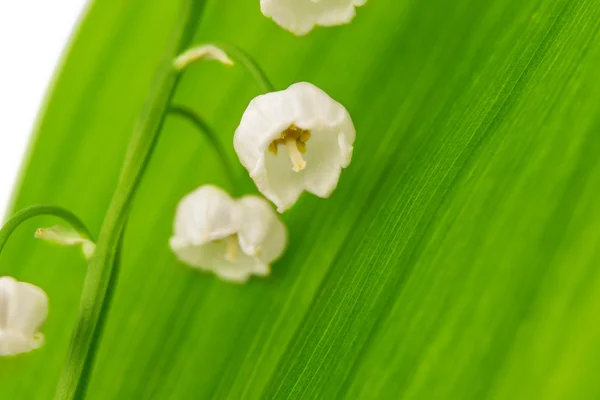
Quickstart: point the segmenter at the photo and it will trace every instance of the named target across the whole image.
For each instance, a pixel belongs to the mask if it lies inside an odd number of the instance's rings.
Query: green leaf
[[[600,6],[595,0],[539,0],[402,2],[387,0],[368,1],[350,26],[317,30],[302,39],[291,35],[260,15],[258,0],[212,2],[200,25],[196,40],[233,42],[254,55],[278,88],[303,80],[317,84],[350,110],[358,130],[353,163],[342,175],[339,188],[329,201],[308,196],[284,216],[292,239],[286,256],[273,266],[273,276],[241,286],[228,284],[177,263],[167,247],[175,206],[182,196],[204,182],[228,186],[226,171],[207,141],[182,119],[169,118],[136,200],[124,244],[121,272],[89,389],[89,399],[259,399],[263,398],[368,399],[398,398],[437,399],[588,399],[600,397],[600,384],[595,375],[600,367],[600,206]],[[16,199],[16,209],[36,203],[53,204],[71,209],[97,233],[114,189],[130,135],[175,22],[178,2],[163,0],[102,1],[94,2],[73,42],[44,111]],[[43,287],[51,298],[51,315],[45,328],[46,347],[23,357],[0,360],[0,387],[5,398],[49,399],[54,392],[77,314],[85,267],[77,252],[36,243],[30,236],[44,221],[19,228],[0,258],[4,273]],[[257,91],[247,71],[202,64],[187,73],[175,100],[197,111],[216,128],[232,162],[236,162],[230,139],[245,107]]]

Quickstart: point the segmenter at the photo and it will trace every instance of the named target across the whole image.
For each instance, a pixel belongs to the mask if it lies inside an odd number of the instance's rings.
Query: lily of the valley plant
[[[156,87],[152,89],[137,127],[132,133],[129,155],[96,243],[82,221],[67,210],[50,206],[34,206],[15,214],[0,231],[0,252],[16,228],[24,221],[40,215],[52,215],[62,219],[69,227],[58,226],[38,229],[36,237],[65,246],[80,246],[89,264],[82,299],[80,321],[71,343],[64,372],[59,383],[57,399],[81,398],[85,393],[88,377],[94,363],[94,347],[100,343],[100,322],[108,310],[109,291],[114,283],[123,235],[132,202],[166,116],[176,110],[171,103],[182,73],[198,60],[216,60],[226,65],[238,62],[252,73],[264,92],[250,102],[233,137],[234,146],[240,161],[254,181],[258,190],[282,212],[291,208],[304,190],[326,199],[332,194],[343,170],[350,165],[356,132],[348,111],[317,86],[304,82],[296,83],[281,91],[275,90],[262,70],[250,56],[234,46],[210,44],[188,47],[204,2],[187,0],[184,5],[182,22],[175,35],[178,39],[171,50],[172,60],[159,71]],[[235,198],[221,188],[210,185],[202,185],[182,199],[175,213],[174,233],[170,241],[172,252],[183,264],[212,273],[223,280],[240,283],[247,282],[251,276],[267,277],[273,263],[282,256],[288,244],[287,229],[268,201],[251,193]],[[0,281],[0,356],[12,356],[39,348],[44,342],[44,335],[38,331],[48,315],[48,299],[42,288],[4,276]],[[306,34],[315,26],[331,26],[350,22],[355,17],[355,7],[365,4],[365,0],[260,0],[261,11],[283,27],[298,35]],[[209,126],[191,110],[178,113],[189,119],[213,140]],[[217,141],[212,140],[217,152],[224,154]],[[236,174],[232,172],[232,186],[236,187]],[[223,157],[224,168],[230,168],[227,159]]]

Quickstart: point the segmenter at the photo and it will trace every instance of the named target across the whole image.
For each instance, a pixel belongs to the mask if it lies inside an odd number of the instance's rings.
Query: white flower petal
[[[352,21],[356,14],[355,7],[361,6],[365,4],[367,0],[261,0],[260,4],[262,13],[267,17],[271,18],[279,25],[285,29],[299,36],[307,34],[316,26],[334,26],[348,23]]]
[[[270,273],[270,266],[256,259],[248,257],[240,260],[234,265],[227,266],[223,266],[214,272],[221,278],[221,279],[236,283],[246,283],[252,275],[263,276],[268,276]]]
[[[0,331],[0,356],[11,356],[29,352],[43,346],[45,339],[43,334],[39,333],[33,336],[27,336],[10,331]]]
[[[39,330],[47,318],[48,312],[48,298],[45,292],[38,287],[28,283],[23,282],[19,282],[17,288],[15,301],[17,306],[10,318],[9,323],[10,329],[17,330],[26,334],[34,335]]]
[[[303,175],[293,171],[287,151],[280,151],[277,155],[267,152],[264,155],[264,160],[259,160],[260,163],[253,173],[250,174],[260,192],[277,206],[278,211],[282,212],[293,206],[296,202],[305,188]]]
[[[342,170],[342,155],[341,151],[334,151],[338,145],[337,135],[326,133],[319,135],[317,132],[307,144],[307,150],[306,155],[307,167],[303,173],[304,182],[306,190],[320,197],[325,198],[329,197],[336,187]]]
[[[350,116],[345,108],[311,83],[299,82],[282,91],[264,94],[253,99],[243,115],[234,137],[234,147],[241,161],[263,195],[277,205],[278,211],[282,212],[291,207],[297,200],[302,191],[307,190],[321,197],[328,197],[336,187],[341,170],[350,164],[356,132]],[[269,146],[276,140],[281,140],[282,133],[292,126],[311,132],[310,138],[305,142],[306,150],[304,157],[306,164],[300,171],[293,170],[290,152],[283,146],[277,145],[277,155],[269,151]]]
[[[9,277],[1,277],[0,282],[0,355],[14,355],[30,351],[42,346],[45,338],[38,331],[45,321],[48,314],[48,298],[45,292],[36,286],[26,283],[17,281]]]
[[[183,239],[188,243],[194,245],[201,245],[214,240],[221,239],[236,233],[237,227],[237,218],[235,201],[224,191],[216,186],[208,185],[204,185],[182,199],[177,208],[174,230],[176,238]]]
[[[265,200],[257,196],[245,196],[238,201],[238,205],[242,208],[241,214],[245,217],[241,219],[238,233],[239,241],[241,247],[245,253],[257,257],[265,263],[269,264],[281,257],[287,246],[288,239],[286,227],[280,220],[271,207]]]
[[[228,260],[225,256],[227,249],[227,245],[226,240],[208,243],[200,246],[184,245],[172,239],[171,242],[171,247],[181,261],[189,265],[205,271],[211,271],[224,280],[243,283],[248,280],[252,274],[261,275],[268,275],[268,266],[263,263],[260,259],[245,254],[238,244],[236,251],[235,260]],[[267,273],[263,272],[267,269]]]
[[[211,242],[200,245],[194,245],[181,238],[173,237],[170,241],[170,246],[173,251],[179,260],[191,266],[208,271],[219,268],[221,263],[221,259],[224,259],[225,246],[221,246],[215,245]]]

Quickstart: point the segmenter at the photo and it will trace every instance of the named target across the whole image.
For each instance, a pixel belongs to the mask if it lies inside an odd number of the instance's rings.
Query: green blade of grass
[[[227,174],[207,142],[188,124],[175,118],[169,120],[138,195],[124,244],[122,270],[89,390],[89,399],[186,399],[335,398],[586,399],[600,396],[596,373],[600,363],[599,298],[600,186],[600,69],[600,5],[592,0],[543,2],[534,0],[401,2],[389,0],[369,1],[350,26],[315,31],[305,38],[294,38],[260,15],[257,0],[212,3],[197,34],[198,41],[229,41],[241,46],[259,61],[275,85],[282,88],[298,80],[313,81],[349,108],[358,129],[355,158],[329,201],[306,196],[284,217],[291,234],[290,248],[268,279],[257,279],[244,286],[229,285],[177,263],[167,247],[175,206],[182,196],[204,182],[227,186]],[[97,230],[114,186],[129,134],[157,64],[177,6],[170,1],[102,1],[92,7],[69,53],[40,124],[16,204],[53,203],[71,209]],[[0,360],[0,386],[9,398],[47,399],[53,392],[74,321],[84,271],[76,253],[34,243],[30,236],[37,225],[19,230],[2,256],[3,272],[42,286],[51,297],[51,315],[44,331],[48,339],[44,349],[20,358]],[[202,64],[186,74],[176,101],[199,111],[215,128],[233,163],[232,134],[246,105],[258,91],[245,71]]]

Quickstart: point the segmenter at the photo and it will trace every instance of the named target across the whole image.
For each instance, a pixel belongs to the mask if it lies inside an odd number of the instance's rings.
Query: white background
[[[0,218],[4,214],[26,147],[27,143],[48,86],[75,24],[87,1],[83,0],[0,0]]]

